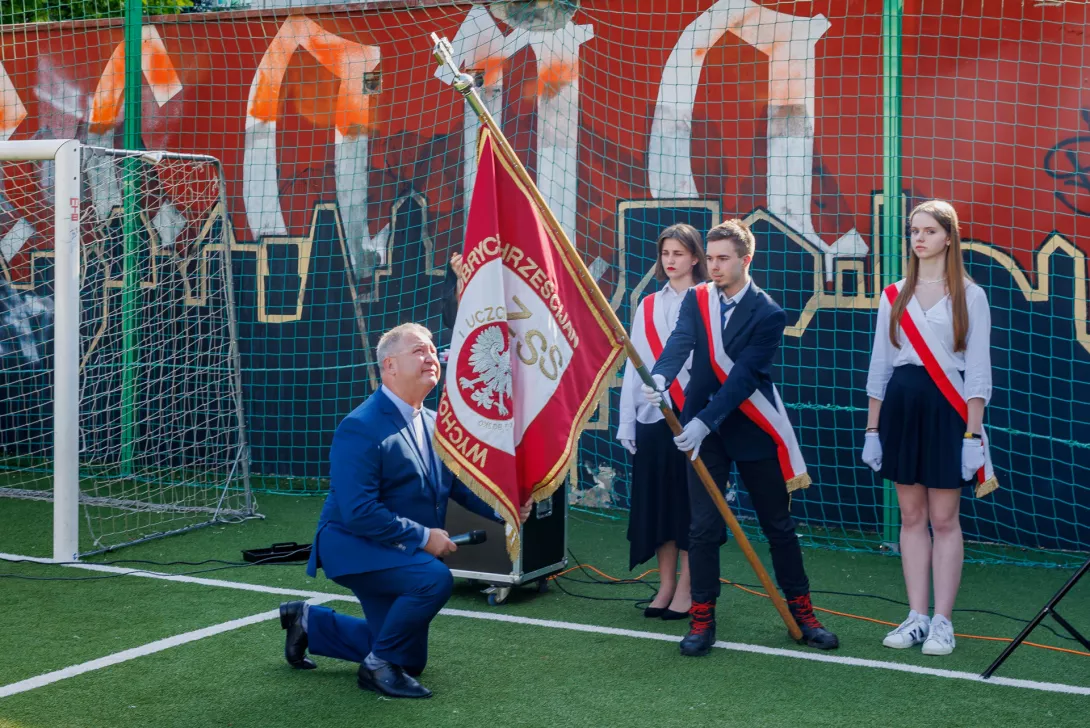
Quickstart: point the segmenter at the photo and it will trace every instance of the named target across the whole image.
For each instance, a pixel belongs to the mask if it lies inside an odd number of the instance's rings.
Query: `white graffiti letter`
[[[385,257],[385,242],[389,235],[388,226],[375,236],[370,236],[367,223],[367,179],[369,168],[370,101],[365,85],[366,74],[373,72],[380,62],[379,47],[357,44],[328,32],[315,22],[301,16],[292,16],[286,20],[270,44],[256,71],[248,99],[243,176],[243,193],[248,225],[254,237],[287,234],[279,197],[276,151],[276,127],[281,85],[292,56],[300,46],[340,80],[336,105],[335,170],[338,203],[354,265],[360,266],[363,250],[373,250],[382,261]]]
[[[830,247],[816,233],[811,215],[813,175],[815,74],[816,45],[830,26],[824,15],[802,18],[767,9],[747,0],[720,0],[684,30],[668,59],[660,84],[649,149],[648,167],[651,192],[655,198],[690,198],[698,196],[691,164],[691,124],[698,83],[708,49],[715,45],[727,30],[769,57],[768,153],[767,208],[824,253],[826,279],[832,280],[832,258],[837,255],[859,256],[866,253],[866,246],[854,228]]]
[[[578,196],[579,92],[579,53],[581,45],[595,36],[591,25],[575,25],[568,19],[554,30],[517,28],[504,38],[490,14],[482,6],[475,6],[467,15],[452,44],[455,62],[483,74],[483,86],[478,90],[490,111],[500,121],[498,114],[502,106],[502,82],[503,62],[528,44],[533,48],[537,61],[537,186],[571,240],[575,240]],[[467,214],[476,170],[476,146],[478,123],[472,111],[467,106],[464,128],[464,204]],[[600,276],[606,264],[600,258],[591,265],[593,275]],[[453,81],[452,73],[441,68],[434,75],[449,83]]]
[[[591,25],[574,25],[569,21],[566,26],[554,32],[527,32],[528,40],[536,54],[538,80],[537,185],[570,239],[574,244],[577,213],[577,192],[579,127],[579,50],[581,45],[594,37]]]
[[[485,6],[475,5],[468,13],[452,42],[453,60],[466,71],[480,74],[478,92],[488,111],[498,123],[502,125],[503,77],[504,63],[509,56],[523,47],[526,42],[509,44]],[[477,145],[480,120],[467,102],[464,109],[463,136],[463,206],[467,220],[477,169]],[[434,73],[435,77],[449,84],[454,82],[453,73],[447,66],[439,66]]]

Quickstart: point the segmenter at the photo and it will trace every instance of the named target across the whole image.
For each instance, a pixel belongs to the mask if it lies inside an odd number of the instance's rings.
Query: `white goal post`
[[[212,156],[162,152],[138,152],[91,147],[74,140],[0,141],[0,303],[11,310],[50,314],[38,333],[22,319],[0,331],[0,429],[8,433],[0,438],[0,496],[53,502],[53,560],[65,561],[201,526],[258,517],[250,486],[249,459],[241,397],[241,370],[230,252],[231,242],[222,165]],[[37,269],[51,259],[51,282]]]

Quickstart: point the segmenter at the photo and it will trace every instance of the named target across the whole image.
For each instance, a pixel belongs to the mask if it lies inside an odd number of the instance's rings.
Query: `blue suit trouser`
[[[430,623],[450,597],[454,580],[448,567],[435,558],[423,563],[376,571],[334,577],[333,581],[353,592],[362,606],[365,619],[338,613],[328,607],[316,605],[309,608],[307,634],[309,651],[313,654],[362,663],[369,653],[414,673],[422,672],[427,662],[428,630]]]

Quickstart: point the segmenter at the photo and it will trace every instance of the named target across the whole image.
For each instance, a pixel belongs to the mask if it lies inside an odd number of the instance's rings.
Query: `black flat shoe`
[[[667,608],[662,611],[661,619],[667,621],[687,619],[690,613],[686,611],[684,612],[675,611]]]
[[[643,613],[645,618],[661,618],[665,611],[668,611],[664,608],[646,607]]]
[[[285,652],[285,659],[294,669],[314,670],[317,666],[306,654],[308,642],[306,633],[302,626],[302,621],[304,602],[300,601],[281,603],[279,610],[281,626],[286,631]]]
[[[360,688],[379,693],[394,698],[429,698],[433,693],[410,676],[399,666],[388,663],[382,667],[372,671],[362,664],[358,672],[358,684]]]

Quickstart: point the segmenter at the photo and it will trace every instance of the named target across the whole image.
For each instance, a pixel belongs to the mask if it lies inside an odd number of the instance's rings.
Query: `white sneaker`
[[[882,642],[884,646],[896,649],[906,649],[924,642],[928,637],[931,627],[931,622],[927,615],[911,610],[907,619],[896,628],[888,633]]]
[[[937,615],[932,619],[930,633],[923,645],[922,654],[935,656],[948,655],[953,651],[956,643],[952,624],[945,616]]]

